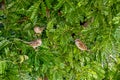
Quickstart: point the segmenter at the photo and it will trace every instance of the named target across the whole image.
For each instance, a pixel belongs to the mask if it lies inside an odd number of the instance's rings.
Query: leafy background
[[[120,21],[120,0],[62,0],[0,0],[2,5],[6,7],[0,10],[0,80],[34,80],[39,79],[48,80],[46,79],[53,80],[116,80],[120,79]],[[15,39],[20,39],[26,41],[31,41],[38,38],[42,38],[42,45],[38,49],[38,51],[36,51],[29,46]],[[83,51],[79,50],[76,46],[74,42],[77,38],[82,40],[87,46],[91,52]],[[42,34],[38,37],[34,33],[33,29],[35,25],[42,27],[46,27]],[[2,1],[5,2],[3,5]]]

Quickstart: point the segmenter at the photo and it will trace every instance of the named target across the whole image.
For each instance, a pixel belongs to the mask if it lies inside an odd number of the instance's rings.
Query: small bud
[[[27,60],[30,58],[26,55],[24,55],[24,59]]]
[[[30,58],[26,55],[20,55],[20,63],[23,63],[24,61],[29,59]]]

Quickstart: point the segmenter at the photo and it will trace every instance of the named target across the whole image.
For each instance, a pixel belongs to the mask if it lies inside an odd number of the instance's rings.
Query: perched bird
[[[43,32],[44,28],[45,27],[41,27],[41,28],[37,26],[34,27],[34,32],[37,34],[41,34]]]
[[[42,40],[40,39],[35,40],[27,43],[35,49],[40,46],[41,46],[42,42]]]
[[[19,40],[17,41],[22,41],[22,42],[27,44],[34,48],[35,49],[40,46],[41,46],[42,42],[42,40],[40,39],[34,40],[30,42],[25,41],[20,39],[15,39],[15,41]]]
[[[86,45],[81,41],[78,39],[76,39],[75,42],[75,44],[80,50],[85,51],[86,50],[87,51],[88,50]]]

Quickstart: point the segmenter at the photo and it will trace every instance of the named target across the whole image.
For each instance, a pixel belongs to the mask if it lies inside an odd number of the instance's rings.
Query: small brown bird
[[[27,43],[35,49],[40,46],[41,46],[42,42],[42,40],[40,39],[35,40]]]
[[[22,42],[27,44],[34,48],[35,49],[40,46],[41,46],[42,42],[42,40],[40,39],[34,40],[30,42],[25,41],[20,39],[15,38],[14,40],[17,41],[22,41]]]
[[[76,39],[75,42],[76,45],[80,50],[85,51],[86,50],[87,51],[88,50],[86,45],[81,41],[78,39]]]
[[[34,32],[37,34],[41,34],[43,32],[44,28],[45,27],[41,27],[41,28],[37,26],[34,27]]]

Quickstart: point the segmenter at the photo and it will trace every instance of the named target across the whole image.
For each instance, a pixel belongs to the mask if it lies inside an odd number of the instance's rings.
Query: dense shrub
[[[43,79],[41,78],[52,80],[116,80],[120,79],[120,35],[120,1],[118,0],[0,0],[0,80],[30,80]],[[41,38],[43,44],[37,48],[37,50],[34,49],[29,45],[25,43],[39,38]],[[77,48],[75,44],[75,39],[80,39],[88,47],[89,51],[83,51]],[[33,29],[35,26],[44,27],[42,34],[36,35]]]

